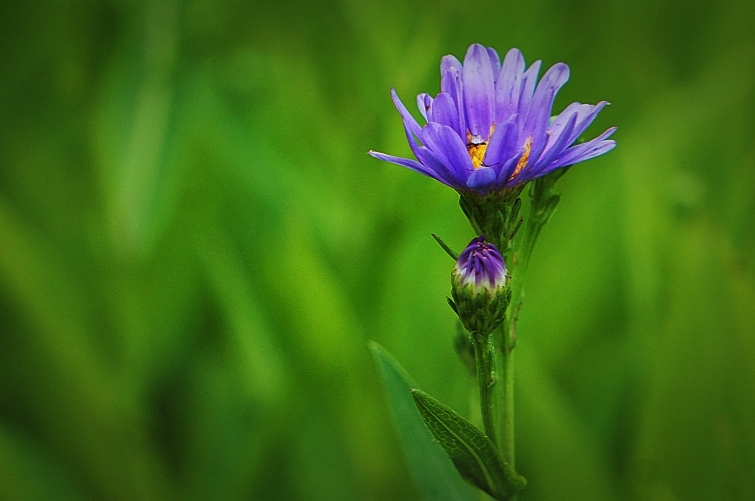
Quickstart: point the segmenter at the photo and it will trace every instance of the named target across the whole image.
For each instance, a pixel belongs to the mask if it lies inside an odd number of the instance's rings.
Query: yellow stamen
[[[483,142],[478,144],[471,143],[467,144],[467,149],[473,164],[474,169],[478,169],[482,164],[487,146],[487,142]]]
[[[467,143],[466,147],[472,161],[475,170],[483,165],[483,161],[488,144],[488,141],[481,141],[481,136],[472,136],[471,132],[467,131]],[[488,138],[489,141],[495,129],[495,124],[492,124]]]
[[[528,136],[525,142],[524,147],[524,152],[520,158],[514,171],[508,180],[509,182],[513,180],[521,171],[526,165],[528,161],[531,150],[532,144],[532,137]]]

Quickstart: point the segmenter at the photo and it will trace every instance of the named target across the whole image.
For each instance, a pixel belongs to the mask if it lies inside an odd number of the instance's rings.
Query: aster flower
[[[506,287],[507,273],[503,258],[496,246],[485,241],[484,235],[472,240],[459,256],[452,273],[452,306],[467,330],[485,337],[501,323],[508,303]]]
[[[537,61],[527,69],[521,52],[511,48],[502,62],[494,49],[475,44],[467,50],[463,65],[451,54],[441,59],[441,92],[434,98],[424,92],[417,96],[417,106],[427,124],[421,127],[398,97],[395,90],[391,91],[393,100],[403,120],[406,136],[416,161],[372,151],[368,153],[374,157],[403,166],[435,179],[461,192],[470,191],[484,195],[492,191],[500,191],[523,184],[558,168],[574,164],[603,154],[615,147],[615,141],[607,139],[616,129],[611,128],[592,140],[576,145],[572,145],[607,103],[603,101],[595,105],[572,103],[552,119],[551,111],[556,94],[569,78],[569,67],[562,62],[549,68],[537,84],[541,62]]]

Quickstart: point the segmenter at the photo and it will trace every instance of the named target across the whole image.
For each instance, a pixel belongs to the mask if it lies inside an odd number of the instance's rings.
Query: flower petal
[[[439,155],[435,154],[426,147],[418,145],[414,135],[405,124],[405,129],[406,137],[412,151],[419,162],[427,171],[428,175],[449,186],[458,189],[463,186],[463,182],[459,181],[455,172],[448,167],[439,157]]]
[[[400,157],[398,157],[370,150],[368,154],[375,158],[405,167],[420,173],[429,177],[437,178],[431,171],[417,161]]]
[[[484,165],[492,167],[498,167],[520,148],[517,142],[519,132],[517,126],[518,115],[513,115],[505,122],[497,126],[488,144],[483,161]]]
[[[510,49],[506,55],[495,85],[495,120],[498,125],[508,120],[510,116],[517,113],[520,96],[521,84],[525,66],[524,59],[521,53],[518,49]]]
[[[405,136],[410,147],[416,158],[419,160],[417,153],[420,147],[418,143],[418,139],[416,135],[412,132],[406,123],[404,123]]]
[[[452,68],[456,70],[460,75],[462,71],[462,65],[456,57],[452,55],[446,55],[441,59],[441,63],[440,68],[441,76],[443,76],[448,68]]]
[[[432,122],[422,129],[422,134],[420,138],[424,145],[446,166],[453,172],[455,178],[463,182],[474,168],[465,146],[458,134],[450,127]]]
[[[551,152],[555,155],[559,155],[561,152],[554,151],[553,147],[557,139],[561,137],[561,133],[573,114],[577,115],[575,124],[571,132],[563,145],[562,149],[572,144],[584,130],[594,119],[599,111],[608,103],[603,101],[594,106],[586,104],[577,103],[573,103],[568,106],[554,119],[548,127],[547,132],[548,136],[545,148],[538,163],[543,163],[543,158]],[[550,162],[554,159],[551,157]]]
[[[570,103],[559,115],[552,119],[547,129],[549,134],[549,139],[545,151],[549,150],[551,145],[560,134],[563,129],[573,114],[577,113],[577,125],[580,121],[580,116],[583,116],[589,112],[592,106],[579,103]]]
[[[459,129],[458,115],[456,106],[450,95],[445,93],[439,93],[428,112],[429,119],[428,122],[432,121],[450,127],[456,131]]]
[[[417,106],[424,119],[427,121],[427,111],[430,107],[432,105],[433,99],[429,94],[425,93],[420,93],[417,97]]]
[[[541,64],[541,61],[536,61],[523,73],[520,92],[520,97],[518,105],[518,111],[521,123],[525,120],[528,114],[534,91],[537,78]],[[524,139],[522,135],[521,139]]]
[[[566,150],[542,172],[545,173],[557,168],[569,165],[590,159],[603,154],[615,147],[615,140],[605,140],[615,132],[616,127],[612,127],[599,136],[592,140],[572,147]]]
[[[525,149],[521,148],[510,157],[503,162],[501,167],[498,172],[495,188],[502,188],[507,185],[511,176],[514,172],[519,161]]]
[[[431,177],[434,177],[444,184],[458,190],[464,187],[463,179],[459,179],[454,171],[452,171],[436,153],[425,147],[419,147],[416,154],[422,165],[426,167],[428,171],[432,173]]]
[[[493,73],[494,84],[497,79],[501,68],[501,62],[498,54],[496,50],[492,47],[488,47],[487,50],[490,61],[491,68]]]
[[[485,193],[490,190],[490,189],[496,180],[496,172],[491,168],[483,166],[474,171],[467,180],[466,184],[469,189]]]
[[[487,51],[481,44],[473,44],[468,50],[465,57],[462,71],[463,95],[468,128],[473,135],[477,135],[487,139],[494,116],[495,97],[494,92],[493,73]]]
[[[540,159],[531,163],[532,168],[528,168],[519,176],[522,178],[519,182],[524,182],[532,179],[538,176],[540,172],[544,171],[555,158],[563,152],[566,147],[570,144],[569,140],[579,115],[575,110],[566,120],[565,124],[557,129],[552,130],[548,139],[549,143],[548,149],[546,149]]]
[[[466,123],[463,97],[462,92],[463,85],[461,79],[461,72],[454,67],[450,67],[443,71],[441,82],[441,91],[450,95],[456,105],[459,127],[457,131],[460,137],[465,137],[467,128]]]
[[[391,94],[394,104],[398,110],[405,124],[415,135],[419,136],[421,129],[415,118],[411,115],[407,109],[396,94],[395,89],[391,89]]]
[[[569,78],[569,67],[563,63],[557,63],[546,71],[535,91],[524,126],[525,135],[532,136],[532,150],[530,156],[532,164],[538,159],[546,146],[546,132],[556,94]]]
[[[574,142],[594,120],[599,112],[609,103],[605,101],[602,101],[593,106],[589,105],[582,105],[578,110],[579,116],[574,130],[572,133],[569,143]]]

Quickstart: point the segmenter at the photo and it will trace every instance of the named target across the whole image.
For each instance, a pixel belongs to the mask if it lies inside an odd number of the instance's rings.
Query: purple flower
[[[578,145],[572,145],[607,103],[603,101],[595,105],[573,103],[551,120],[551,109],[557,92],[569,78],[569,68],[564,62],[553,65],[537,83],[540,60],[526,69],[522,53],[517,49],[510,49],[502,63],[494,49],[475,44],[467,50],[463,66],[454,56],[448,55],[441,59],[441,92],[434,98],[424,93],[417,96],[417,105],[427,124],[421,127],[392,89],[393,100],[403,120],[407,139],[417,161],[369,151],[373,157],[401,165],[433,178],[459,191],[473,191],[484,195],[528,182],[553,170],[601,155],[615,147],[615,141],[607,139],[617,128],[610,128],[596,138]]]
[[[452,273],[452,283],[455,290],[465,289],[472,295],[478,295],[484,292],[494,296],[499,290],[505,288],[507,273],[503,258],[496,246],[491,243],[486,243],[484,235],[472,240],[459,256],[455,267]]]

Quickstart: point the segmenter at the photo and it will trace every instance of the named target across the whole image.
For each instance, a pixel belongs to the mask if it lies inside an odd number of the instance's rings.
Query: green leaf
[[[410,389],[414,384],[410,377],[395,359],[381,345],[370,341],[369,346],[386,385],[388,397],[414,479],[421,494],[428,501],[473,501],[477,499],[475,491],[460,478],[448,456],[435,440],[418,413],[411,396]]]
[[[447,406],[436,399],[418,389],[412,389],[412,395],[426,425],[449,456],[462,476],[496,499],[504,500],[509,499],[518,491],[526,486],[526,480],[515,472],[508,464],[501,459],[490,439],[467,420]]]
[[[442,248],[454,261],[458,261],[459,254],[452,250],[439,236],[432,232],[431,235],[435,240]]]

